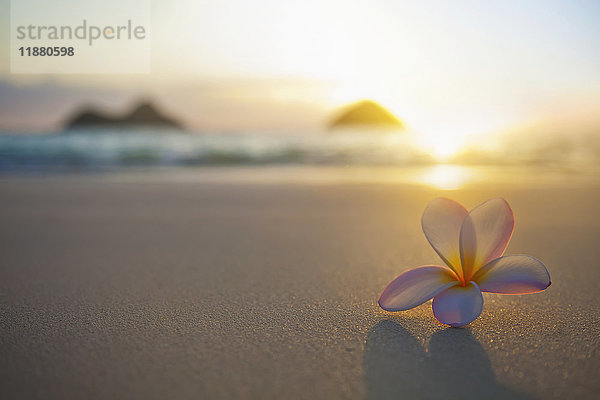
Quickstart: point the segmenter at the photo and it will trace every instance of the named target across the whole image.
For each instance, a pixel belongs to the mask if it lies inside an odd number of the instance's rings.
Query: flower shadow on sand
[[[391,320],[383,320],[369,331],[365,348],[363,362],[365,374],[365,398],[370,399],[520,399],[535,399],[531,395],[518,392],[496,381],[489,359],[485,351],[469,330],[449,328],[439,331],[432,335],[427,350],[423,346],[420,341],[399,324]]]

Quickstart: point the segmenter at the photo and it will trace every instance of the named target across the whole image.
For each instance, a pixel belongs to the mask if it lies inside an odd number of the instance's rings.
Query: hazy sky
[[[235,93],[237,81],[263,82],[269,90],[255,93],[258,99],[267,95],[274,101],[312,102],[326,108],[367,97],[383,102],[415,129],[434,135],[450,130],[456,136],[503,129],[560,115],[587,115],[600,106],[600,1],[531,1],[348,0],[332,1],[225,0],[215,1],[183,0],[155,1],[152,10],[152,74],[131,77],[115,76],[53,76],[40,79],[79,85],[121,86],[125,82],[143,87],[167,85],[222,84],[223,91],[235,98],[252,96],[252,90]],[[27,76],[11,76],[8,72],[7,0],[0,0],[3,22],[2,80],[13,82],[28,80]]]

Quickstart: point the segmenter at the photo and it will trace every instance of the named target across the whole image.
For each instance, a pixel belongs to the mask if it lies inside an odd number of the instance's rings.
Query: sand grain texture
[[[72,178],[12,179],[0,183],[0,399],[103,399],[126,398],[152,399],[247,398],[274,399],[358,399],[519,398],[594,399],[600,392],[600,302],[597,296],[600,285],[600,221],[598,186],[571,188],[480,187],[448,192],[407,185],[225,185],[165,182],[127,183],[96,176],[81,176]],[[448,329],[435,321],[429,303],[404,313],[387,313],[376,307],[377,296],[390,280],[411,266],[440,262],[420,231],[420,216],[428,200],[439,195],[451,196],[470,207],[499,194],[508,199],[517,216],[517,227],[507,253],[532,254],[547,263],[554,284],[543,294],[520,296],[486,295],[482,316],[465,329]]]

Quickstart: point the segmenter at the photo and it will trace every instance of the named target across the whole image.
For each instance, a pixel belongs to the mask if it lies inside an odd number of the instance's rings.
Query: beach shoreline
[[[36,177],[7,176],[0,180],[0,341],[2,378],[0,396],[4,398],[295,398],[442,398],[452,394],[465,398],[595,398],[598,392],[600,304],[596,294],[600,278],[598,238],[600,231],[600,186],[596,178],[524,177],[463,181],[452,189],[396,177],[381,179],[366,169],[342,180],[339,172],[305,180],[320,168],[286,176],[279,170],[265,170],[263,182],[254,170],[239,168],[223,172],[212,169]],[[522,296],[486,295],[482,316],[464,329],[447,328],[435,321],[429,303],[403,313],[389,313],[377,308],[376,300],[387,282],[412,266],[441,263],[421,232],[420,217],[427,202],[437,196],[452,197],[470,208],[492,197],[505,196],[516,214],[516,229],[507,254],[529,253],[544,261],[552,275],[552,286],[544,293]]]

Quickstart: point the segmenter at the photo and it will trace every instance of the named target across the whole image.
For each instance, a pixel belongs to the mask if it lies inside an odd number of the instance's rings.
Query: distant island
[[[181,130],[182,126],[178,121],[158,111],[153,105],[148,102],[142,102],[133,108],[131,111],[120,116],[111,116],[92,110],[87,109],[79,112],[67,122],[66,129],[87,128],[93,127],[98,128],[108,128],[112,127],[127,128],[143,127],[176,129]]]
[[[404,124],[388,110],[379,104],[371,100],[363,100],[343,108],[339,115],[334,118],[329,125],[329,129],[344,128],[362,128],[366,127],[381,128],[387,128],[404,129]]]

